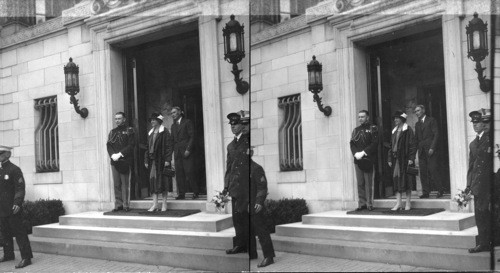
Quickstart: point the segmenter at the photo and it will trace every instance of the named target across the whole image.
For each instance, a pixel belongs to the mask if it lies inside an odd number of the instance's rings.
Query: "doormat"
[[[142,209],[133,209],[128,212],[126,212],[123,210],[118,211],[114,212],[112,211],[106,212],[102,215],[113,216],[136,216],[159,217],[183,217],[197,213],[202,212],[199,210],[172,210],[168,209],[167,211],[163,212],[162,211],[150,212],[148,210]]]
[[[360,215],[373,215],[396,216],[425,216],[437,213],[444,211],[444,209],[440,208],[412,208],[412,209],[408,211],[404,210],[392,211],[391,209],[387,208],[374,208],[374,210],[370,211],[368,210],[354,211],[349,211],[345,214]]]

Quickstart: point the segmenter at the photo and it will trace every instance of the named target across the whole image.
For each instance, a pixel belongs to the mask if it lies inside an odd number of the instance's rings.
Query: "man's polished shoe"
[[[112,212],[116,212],[122,210],[123,210],[123,206],[119,206],[119,207],[113,209]]]
[[[436,198],[439,198],[443,196],[443,192],[439,191],[436,196]]]
[[[236,246],[232,249],[226,250],[226,254],[232,254],[245,253],[247,252],[246,248],[240,246]]]
[[[194,193],[196,194],[193,194],[192,198],[193,200],[198,199],[199,195],[200,194]]]
[[[488,246],[478,245],[476,247],[468,249],[468,252],[471,253],[476,253],[481,252],[490,251],[490,248]]]
[[[185,200],[185,196],[184,195],[180,195],[175,198],[177,200]]]
[[[4,257],[6,256],[0,258],[0,262],[4,262],[13,260],[16,258],[14,257]]]
[[[14,267],[16,268],[22,268],[32,264],[31,259],[27,258],[29,259],[22,259],[19,264]]]
[[[258,265],[256,266],[260,268],[261,267],[265,267],[269,265],[274,263],[274,261],[272,257],[268,258],[264,258],[264,260],[262,260],[262,262]]]
[[[365,210],[368,208],[366,207],[368,206],[364,205],[360,207],[355,209],[355,211],[360,211]]]
[[[429,194],[422,194],[422,195],[418,197],[421,199],[429,198]]]
[[[129,207],[125,207],[124,210],[125,212],[129,212],[131,209]]]

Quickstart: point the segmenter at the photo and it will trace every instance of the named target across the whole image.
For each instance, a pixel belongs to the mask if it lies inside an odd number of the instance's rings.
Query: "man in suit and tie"
[[[489,109],[482,109],[478,111],[473,111],[469,113],[474,130],[477,134],[475,139],[470,143],[469,166],[467,174],[467,187],[464,192],[470,192],[474,197],[474,207],[475,219],[478,231],[478,235],[476,241],[476,247],[468,249],[469,253],[475,253],[485,251],[490,251],[491,247],[490,205],[491,183],[491,178],[493,171],[493,167],[492,148],[488,132],[485,129],[492,118]]]
[[[415,139],[417,143],[417,147],[420,171],[420,176],[423,194],[419,198],[428,198],[433,185],[437,191],[437,198],[442,197],[444,189],[442,180],[439,175],[438,162],[438,149],[437,145],[439,134],[439,130],[437,122],[434,118],[426,115],[425,112],[425,108],[422,104],[415,107],[415,113],[419,120],[418,121],[415,126]]]
[[[171,127],[171,131],[174,142],[174,152],[177,186],[179,195],[175,199],[180,200],[185,199],[186,187],[186,180],[188,181],[193,193],[192,199],[197,199],[199,194],[199,190],[195,175],[193,149],[195,135],[194,128],[192,121],[183,117],[183,113],[180,107],[174,106],[171,111],[171,114],[174,121]]]

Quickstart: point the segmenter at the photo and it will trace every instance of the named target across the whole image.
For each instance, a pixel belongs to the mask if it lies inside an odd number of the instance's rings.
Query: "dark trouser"
[[[175,157],[175,161],[176,179],[179,195],[185,195],[187,186],[186,181],[187,179],[189,182],[189,184],[194,194],[198,194],[199,192],[197,182],[195,178],[194,167],[194,158],[192,153],[188,158],[183,158],[185,157],[181,154]]]
[[[13,237],[15,237],[20,250],[22,259],[28,259],[33,258],[32,252],[29,240],[27,234],[26,229],[22,223],[21,211],[16,214],[6,217],[0,217],[0,226],[4,241],[3,251],[6,258],[14,258],[14,254]]]
[[[474,209],[476,225],[478,229],[478,235],[476,241],[477,245],[485,246],[486,247],[490,247],[490,238],[491,232],[490,219],[491,213],[490,215],[490,210],[488,209],[479,208],[478,200],[474,200],[474,204],[475,208]]]
[[[438,155],[435,151],[432,156],[429,157],[428,150],[421,150],[417,153],[419,154],[419,159],[420,177],[422,186],[423,194],[429,195],[431,188],[433,185],[438,192],[443,192],[444,190],[443,183],[439,174],[438,163]]]
[[[355,164],[355,170],[357,179],[358,189],[358,201],[359,207],[366,205],[369,206],[373,206],[373,172],[374,174],[373,167],[371,172],[364,172],[359,168],[357,164]]]
[[[259,213],[251,215],[250,243],[250,257],[253,253],[257,256],[255,237],[256,235],[258,238],[263,252],[264,258],[270,258],[275,257],[275,254],[273,245],[270,234],[266,227],[265,222],[262,210]]]
[[[238,209],[237,204],[237,199],[232,196],[232,213],[233,225],[235,229],[236,236],[233,239],[233,247],[239,246],[248,249],[249,247],[249,215],[246,209]],[[254,240],[255,242],[255,237]]]
[[[131,170],[125,174],[121,173],[112,165],[112,173],[114,184],[115,204],[115,208],[122,207],[130,207],[130,186]]]

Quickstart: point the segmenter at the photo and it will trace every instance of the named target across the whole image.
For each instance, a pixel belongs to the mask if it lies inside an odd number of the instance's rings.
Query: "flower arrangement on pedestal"
[[[466,207],[469,203],[472,198],[472,193],[471,195],[470,189],[466,188],[467,189],[463,190],[458,189],[458,191],[456,195],[454,197],[453,201],[457,202],[458,205],[460,209],[462,209]]]
[[[220,212],[225,211],[226,206],[228,201],[229,201],[229,197],[228,194],[223,194],[223,193],[219,191],[215,191],[216,193],[216,195],[214,195],[211,201],[211,202],[215,204],[217,212],[222,213]]]

